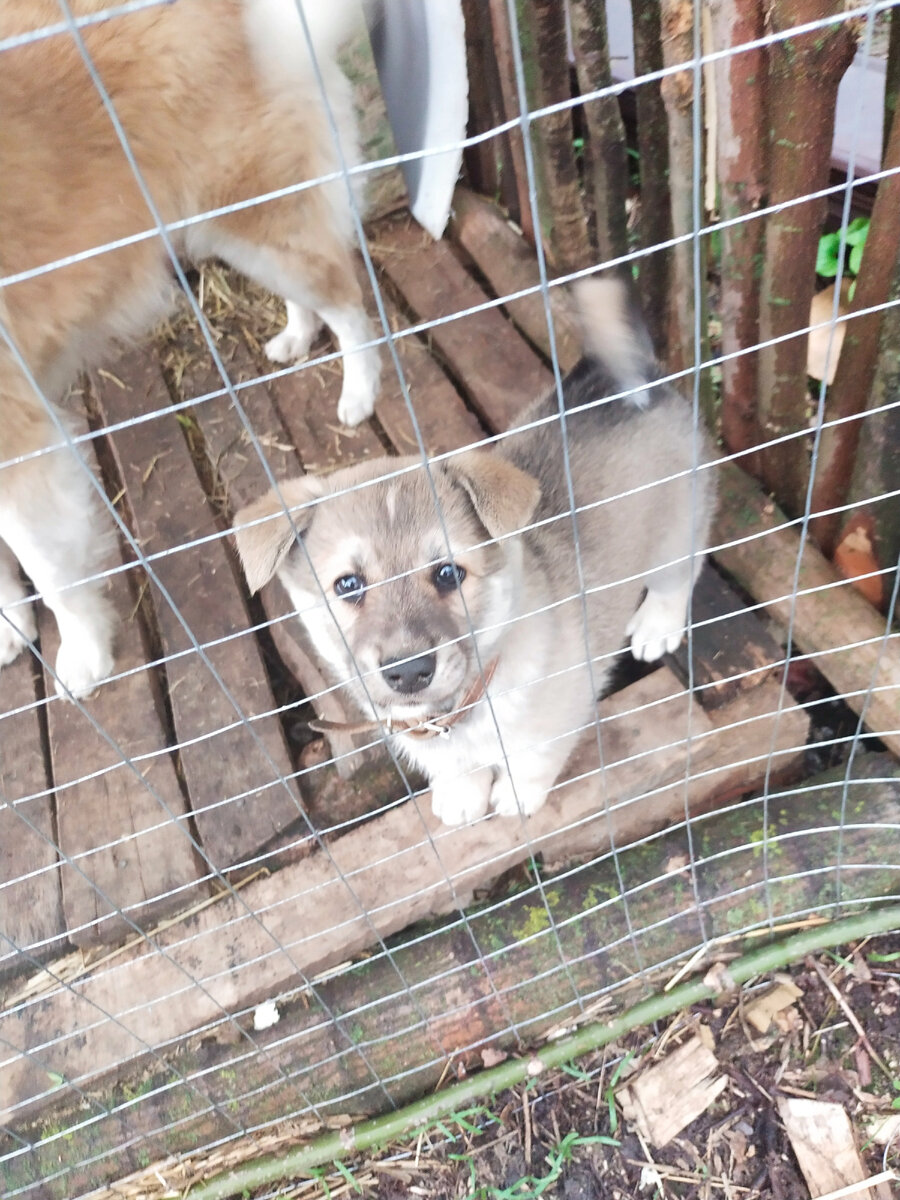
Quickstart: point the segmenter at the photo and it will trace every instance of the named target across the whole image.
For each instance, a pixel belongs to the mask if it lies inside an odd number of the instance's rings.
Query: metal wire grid
[[[366,1054],[379,1040],[355,1042],[348,1031],[354,1018],[377,1006],[392,1004],[403,996],[416,1018],[403,1032],[429,1030],[429,1020],[416,995],[423,984],[413,984],[405,976],[397,962],[397,953],[426,943],[437,935],[435,931],[408,935],[390,948],[371,921],[372,912],[359,905],[361,917],[369,923],[373,944],[376,946],[370,961],[383,959],[392,965],[397,981],[396,991],[339,1015],[330,1009],[321,987],[322,980],[307,977],[297,965],[291,953],[298,943],[284,943],[272,935],[266,923],[266,910],[251,910],[229,879],[209,860],[201,844],[192,836],[186,818],[179,818],[169,810],[140,769],[148,756],[128,758],[108,732],[97,727],[97,731],[119,755],[121,763],[69,782],[90,782],[110,770],[124,769],[133,772],[162,808],[159,825],[144,831],[139,837],[174,822],[204,862],[206,870],[200,882],[216,882],[223,890],[229,892],[244,911],[239,920],[255,921],[267,935],[272,947],[264,957],[283,955],[288,961],[299,986],[315,999],[322,1014],[321,1027],[337,1028],[346,1044],[328,1059],[316,1063],[303,1062],[303,1042],[314,1032],[316,1026],[264,1045],[247,1030],[245,1019],[252,1010],[229,1011],[219,1005],[221,1015],[199,1032],[207,1032],[225,1024],[235,1028],[240,1042],[239,1050],[229,1060],[234,1066],[256,1055],[268,1058],[280,1080],[296,1087],[297,1106],[293,1112],[284,1113],[285,1118],[306,1113],[320,1114],[316,1104],[303,1093],[302,1079],[312,1067],[323,1066],[326,1062],[353,1057],[360,1058],[371,1081],[359,1088],[338,1097],[332,1103],[341,1103],[371,1095],[373,1104],[393,1103],[389,1085],[447,1060],[440,1043],[434,1038],[435,1058],[401,1073],[380,1077]],[[93,21],[138,10],[160,2],[160,0],[136,0],[136,3],[120,5],[88,18],[74,18],[65,0],[60,0],[61,21],[25,38],[8,39],[0,43],[0,51],[36,38],[67,35],[74,39],[106,105],[124,150],[142,187],[148,208],[156,223],[143,234],[0,280],[0,286],[5,286],[97,253],[102,253],[141,238],[161,237],[189,302],[198,321],[213,360],[222,376],[222,388],[136,418],[138,422],[169,414],[188,404],[195,408],[212,399],[227,395],[240,415],[253,450],[262,464],[272,486],[277,487],[256,434],[241,404],[241,393],[247,387],[291,374],[339,357],[337,354],[320,356],[313,362],[271,372],[243,383],[232,383],[220,358],[201,310],[174,255],[170,234],[191,223],[324,182],[320,178],[277,193],[271,193],[240,205],[228,206],[192,219],[167,225],[160,221],[149,194],[145,188],[121,126],[80,36],[80,28]],[[465,139],[464,145],[469,146],[511,129],[521,127],[530,185],[532,215],[539,228],[530,127],[543,116],[597,97],[621,92],[625,86],[637,86],[687,67],[692,70],[694,81],[695,156],[694,157],[694,229],[688,238],[694,243],[695,287],[699,290],[702,282],[699,276],[699,239],[742,220],[763,217],[776,209],[759,210],[753,218],[739,218],[732,221],[719,221],[703,226],[700,197],[702,184],[702,165],[699,158],[700,105],[698,103],[701,67],[729,54],[772,43],[834,22],[815,22],[780,34],[771,34],[742,48],[701,55],[699,43],[695,44],[694,61],[641,77],[627,85],[615,85],[578,100],[529,112],[525,101],[524,73],[517,40],[514,36],[516,81],[522,113],[518,121],[509,121],[482,135]],[[579,960],[565,954],[559,934],[568,927],[576,925],[590,912],[618,907],[624,916],[627,931],[605,948],[610,951],[627,946],[632,952],[638,973],[644,973],[638,936],[652,928],[663,927],[675,919],[671,914],[653,925],[635,929],[629,903],[639,893],[655,884],[658,880],[646,880],[643,884],[626,888],[619,863],[619,851],[613,835],[611,838],[610,850],[595,856],[591,865],[609,861],[613,864],[621,885],[621,896],[601,901],[594,909],[560,918],[548,904],[541,868],[532,854],[534,881],[521,895],[533,897],[543,905],[548,920],[546,928],[528,936],[525,940],[551,939],[559,962],[546,972],[549,975],[559,975],[569,981],[572,997],[556,1009],[543,1014],[544,1018],[557,1015],[571,1017],[573,1004],[582,1013],[611,991],[613,984],[588,991],[575,985],[572,968]],[[377,164],[348,168],[341,157],[341,171],[328,179],[342,178],[347,185],[347,192],[364,257],[365,264],[378,309],[382,332],[377,342],[386,346],[394,370],[396,370],[426,471],[431,463],[438,461],[436,456],[429,460],[395,345],[397,338],[414,336],[439,325],[538,292],[544,301],[545,315],[553,349],[554,378],[562,412],[560,367],[556,353],[552,311],[550,306],[550,289],[587,273],[595,267],[550,282],[540,246],[538,248],[541,285],[536,289],[524,289],[430,322],[423,322],[394,333],[390,328],[376,275],[362,230],[362,222],[350,185],[350,176],[373,167],[396,164],[415,155],[402,155],[380,161]],[[250,718],[242,711],[211,664],[208,651],[244,633],[204,642],[195,638],[172,598],[156,576],[154,566],[163,556],[193,549],[211,539],[195,539],[177,547],[145,555],[98,484],[94,483],[102,502],[134,555],[134,559],[156,583],[165,603],[170,606],[175,616],[180,621],[192,645],[178,655],[166,656],[151,665],[162,665],[174,658],[196,653],[207,668],[235,711],[234,726],[243,725],[264,751],[253,725],[268,716],[281,716],[287,711],[287,705]],[[494,998],[511,1014],[505,999],[511,992],[529,986],[531,980],[504,987],[496,984],[491,968],[512,950],[508,946],[498,950],[487,950],[478,941],[479,917],[503,907],[504,901],[490,905],[479,914],[466,914],[461,908],[449,927],[460,927],[470,940],[477,963]],[[849,751],[843,780],[832,785],[840,798],[840,820],[819,832],[833,832],[835,828],[841,838],[846,828],[869,828],[876,836],[880,828],[876,823],[847,823],[848,796],[857,781],[851,779],[852,765],[861,737],[868,700],[880,689],[875,684],[877,665],[868,689],[856,695],[862,699],[861,712],[854,732],[849,738],[833,738],[834,743],[847,742]],[[208,1094],[203,1085],[209,1071],[201,1070],[179,1074],[176,1067],[174,1079],[147,1094],[151,1096],[174,1088],[188,1089],[203,1104],[207,1104],[208,1111],[215,1111],[232,1131],[208,1148],[263,1127],[236,1120]],[[771,885],[775,881],[771,873],[772,841],[768,835],[768,807],[774,795],[787,800],[808,790],[805,786],[771,792],[771,755],[761,761],[766,763],[766,778],[761,800],[742,801],[723,811],[737,811],[760,803],[763,810],[764,891],[769,909],[769,924],[777,917],[772,908]],[[89,1126],[142,1104],[145,1097],[125,1101],[111,1110],[100,1108],[84,1088],[88,1078],[65,1079],[65,1087],[72,1090],[83,1103],[87,1114],[80,1124]],[[777,714],[780,716],[785,698],[788,666],[810,656],[798,655],[793,650],[793,616],[797,598],[819,589],[801,589],[798,584],[800,562],[797,560],[791,603],[787,650],[781,663],[781,694]],[[881,178],[890,172],[879,172],[862,180],[853,180],[853,156],[848,171],[848,183],[796,198],[794,203],[803,203],[819,196],[844,193],[843,228],[848,222],[853,187]],[[101,893],[100,898],[144,940],[153,952],[177,962],[170,952],[181,943],[172,943],[164,950],[154,939],[153,933],[143,928],[128,907],[117,907]],[[699,306],[695,329],[695,364],[686,371],[668,377],[672,382],[690,376],[694,393],[695,420],[700,374],[725,360],[721,356],[706,362],[700,362]],[[356,898],[352,876],[342,872],[331,855],[324,834],[334,833],[342,827],[339,823],[326,830],[314,831],[310,825],[301,840],[314,840],[320,851],[329,859],[350,896]],[[611,816],[621,807],[629,806],[640,801],[611,802],[606,794],[605,771],[600,725],[595,726],[601,765],[596,773],[600,794],[607,800],[605,818],[612,834]],[[688,807],[688,783],[710,772],[688,770],[685,775],[685,818],[676,828],[683,828],[689,839],[706,818],[691,816]],[[303,1064],[296,1071],[287,1070],[276,1060],[273,1052],[285,1043],[297,1042],[297,1059]],[[892,7],[888,0],[867,6],[864,40],[864,55],[869,56],[875,15]],[[49,795],[49,789],[20,798],[11,806],[20,818],[40,836],[44,837],[28,817],[28,803]],[[822,431],[830,426],[841,422],[826,422],[824,419],[824,388],[820,392],[817,421],[813,432],[813,464],[815,465]],[[139,1002],[116,1015],[98,1008],[95,1026],[116,1025],[143,1007]],[[59,446],[66,446],[77,453],[78,447],[100,435],[93,433],[72,437],[61,423],[58,423]],[[66,855],[65,851],[54,844],[60,862],[81,875],[89,885],[99,891],[79,864],[79,860],[87,855]],[[67,1032],[41,1046],[34,1046],[26,1054],[41,1062],[40,1053],[86,1031],[90,1026]],[[171,1063],[163,1059],[167,1050],[172,1049],[177,1042],[154,1046],[145,1043],[134,1052],[138,1055],[145,1052],[172,1071]],[[12,1130],[4,1130],[18,1146],[0,1158],[1,1163],[31,1152],[33,1145]],[[643,255],[680,244],[687,239],[678,236],[663,245],[635,252],[616,262],[623,265]],[[11,946],[11,950],[29,961],[37,970],[41,946]],[[822,875],[835,874],[839,882],[844,868],[842,842],[836,862],[824,864],[820,869]],[[209,989],[217,977],[196,978],[185,973],[185,987]],[[423,823],[422,845],[429,845],[440,859],[440,836],[433,837]],[[289,781],[293,777],[283,775],[272,760],[273,783],[280,783],[289,790]],[[45,704],[59,703],[56,699],[37,701],[8,713],[7,717]],[[805,535],[810,517],[810,504],[796,523],[801,534]],[[505,1032],[521,1038],[523,1031],[510,1016]],[[454,890],[465,882],[449,872],[445,873],[445,882]],[[689,867],[697,896],[694,874],[700,861],[692,849]],[[514,32],[517,28],[515,5],[512,0],[508,4],[509,21]],[[315,902],[315,896],[303,893],[291,897],[291,903]],[[576,554],[579,554],[577,526],[573,519],[574,509],[566,518],[571,521]],[[131,568],[131,563],[113,567],[102,573],[103,578]],[[59,989],[76,990],[77,981],[73,984],[62,978],[56,979]],[[742,353],[756,353],[763,345],[770,345],[784,339],[773,339],[742,351]],[[10,1044],[5,1062],[15,1060],[22,1052]],[[890,622],[886,622],[880,650],[892,635]],[[633,844],[648,844],[663,835],[655,832]],[[114,1150],[104,1152],[104,1157],[124,1150],[131,1143],[126,1139]],[[736,898],[744,891],[758,887],[758,883],[735,889],[730,894]],[[266,854],[246,861],[243,867],[265,862]],[[896,600],[899,574],[895,572],[891,611]],[[721,856],[729,856],[747,848],[747,846],[733,846]],[[880,866],[895,866],[886,854],[884,864],[875,864],[866,869],[877,870]],[[14,355],[17,352],[6,330],[0,330]],[[776,440],[785,441],[795,437],[808,437],[806,430]],[[96,727],[88,707],[78,704],[81,711]],[[654,968],[664,968],[676,959],[651,963]],[[243,795],[223,798],[222,806],[243,798]],[[564,878],[585,868],[576,866],[557,878]],[[239,1100],[250,1100],[255,1092],[252,1089],[238,1097]],[[699,690],[692,677],[688,688],[692,696]],[[687,739],[690,744],[696,737],[704,735],[687,730]],[[114,965],[102,969],[101,973],[115,973],[120,968]],[[181,749],[185,743],[180,743],[157,753],[170,753],[172,749]],[[415,799],[414,789],[407,783],[407,799]],[[699,951],[708,942],[704,933],[697,945]],[[461,1047],[459,1052],[474,1048],[480,1043],[475,1038],[470,1047]],[[840,883],[838,883],[838,896],[831,907],[840,906]],[[52,964],[41,968],[55,977]],[[126,839],[112,839],[107,846],[115,846]],[[243,964],[243,969],[252,968],[260,960]],[[254,627],[255,631],[274,623],[269,621]],[[777,915],[780,916],[805,916],[805,912]],[[53,667],[40,660],[51,676]],[[838,320],[837,310],[831,323],[832,330]],[[20,1007],[25,1010],[30,1002],[22,1001]],[[428,981],[431,984],[444,977],[437,976]],[[592,661],[589,645],[587,648],[588,663]],[[130,422],[111,427],[118,430]],[[576,828],[579,822],[566,826],[568,829]],[[462,967],[446,973],[448,978]],[[24,872],[20,879],[29,878],[29,872]],[[185,1120],[197,1118],[195,1111]],[[222,730],[210,731],[210,738]],[[172,1001],[177,1001],[178,993],[173,993]],[[540,846],[530,847],[539,854]],[[116,679],[134,672],[123,672]],[[20,367],[27,369],[19,356]],[[858,16],[860,10],[846,16]],[[892,492],[883,497],[884,500],[894,495]],[[705,625],[724,618],[714,618]],[[641,800],[655,793],[649,791]],[[331,119],[332,132],[337,132]],[[699,21],[695,22],[695,29],[699,30]],[[55,867],[42,868],[43,870],[55,870]],[[455,1010],[448,1006],[448,1015]],[[48,1086],[48,1093],[57,1089]],[[853,899],[847,903],[862,903]],[[777,878],[791,879],[790,875]],[[63,1133],[50,1136],[61,1137]]]

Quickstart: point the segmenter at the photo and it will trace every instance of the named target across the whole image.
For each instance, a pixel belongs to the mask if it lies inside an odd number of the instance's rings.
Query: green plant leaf
[[[358,1193],[362,1193],[362,1187],[350,1171],[341,1161],[336,1159],[333,1163],[334,1168],[340,1173],[348,1184]]]
[[[816,265],[816,273],[823,277],[830,278],[834,277],[837,273],[840,248],[840,235],[836,233],[826,234],[819,238]]]

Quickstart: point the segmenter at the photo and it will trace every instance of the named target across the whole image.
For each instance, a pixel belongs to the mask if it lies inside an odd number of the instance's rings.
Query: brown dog
[[[88,693],[112,668],[112,623],[98,584],[88,582],[104,561],[106,544],[87,474],[70,449],[56,449],[64,439],[37,391],[54,401],[62,395],[78,369],[95,361],[113,339],[140,335],[165,312],[173,297],[171,262],[158,235],[95,254],[95,248],[143,234],[155,224],[77,43],[68,31],[28,42],[28,33],[60,23],[61,9],[53,0],[5,0],[0,7],[0,38],[12,41],[0,54],[0,272],[5,279],[75,257],[76,261],[7,285],[0,296],[0,450],[0,665],[11,660],[35,630],[10,550],[56,615],[62,640],[56,667],[60,687],[76,695]],[[117,113],[155,207],[165,222],[175,222],[333,173],[339,162],[295,0],[179,0],[82,26],[80,36]],[[353,350],[374,339],[354,271],[352,218],[341,178],[170,232],[176,251],[196,260],[215,254],[288,300],[288,326],[265,347],[271,359],[285,361],[304,356],[322,321],[330,327],[346,356],[338,416],[353,425],[371,414],[380,375],[376,349]],[[305,2],[305,12],[346,160],[353,165],[358,153],[349,84],[334,63],[334,51],[359,11],[353,1]],[[106,8],[105,0],[69,0],[76,17]]]
[[[595,721],[595,701],[628,634],[635,656],[650,661],[675,648],[682,638],[692,585],[703,558],[713,506],[711,472],[695,469],[711,456],[704,434],[693,429],[690,406],[669,388],[651,386],[653,365],[649,347],[627,313],[624,290],[615,283],[585,282],[576,290],[587,356],[564,383],[567,447],[562,444],[556,392],[527,409],[521,424],[492,451],[468,451],[433,464],[427,474],[417,459],[381,459],[319,477],[294,479],[237,514],[236,540],[249,584],[255,591],[277,572],[323,659],[377,728],[394,733],[396,747],[430,777],[434,811],[448,825],[474,820],[491,809],[503,814],[532,813],[540,808],[580,734]],[[637,389],[627,398],[597,403],[629,388]]]

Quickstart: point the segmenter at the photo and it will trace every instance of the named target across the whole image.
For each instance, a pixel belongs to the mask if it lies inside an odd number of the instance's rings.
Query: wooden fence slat
[[[511,324],[498,309],[490,309],[436,327],[427,334],[465,390],[482,419],[495,430],[508,429],[529,402],[546,392],[553,382],[551,373],[522,338],[511,336]],[[381,225],[372,250],[379,264],[413,311],[417,322],[448,316],[486,302],[489,298],[468,274],[446,242],[435,242],[406,219]]]
[[[36,1053],[37,1061],[21,1058],[0,1066],[0,1093],[9,1103],[26,1105],[43,1090],[48,1069],[72,1079],[102,1073],[143,1053],[147,1042],[158,1045],[221,1017],[221,1006],[234,1010],[292,985],[301,969],[307,976],[345,959],[416,920],[457,910],[475,890],[533,852],[589,854],[609,845],[611,812],[618,845],[683,817],[686,802],[692,811],[738,772],[760,778],[771,752],[779,766],[802,754],[808,721],[789,698],[778,716],[778,687],[771,681],[718,710],[713,720],[689,700],[665,667],[601,705],[606,756],[606,788],[594,776],[576,777],[594,761],[597,746],[589,733],[572,766],[575,776],[527,825],[527,836],[518,821],[497,819],[455,829],[442,828],[429,812],[428,798],[401,805],[332,841],[331,860],[320,852],[246,886],[240,904],[229,897],[159,936],[168,956],[131,954],[71,991],[49,995],[23,1011],[0,1017],[0,1036],[14,1046],[42,1047],[50,1030],[78,1030],[97,1018],[91,1001],[120,1016],[119,1024],[103,1023],[90,1034],[65,1037]],[[186,990],[180,965],[187,965],[198,986]],[[641,799],[658,787],[667,803]],[[128,1012],[135,995],[143,1000],[139,1009]],[[684,744],[690,714],[691,746]],[[248,916],[244,904],[261,917]],[[692,775],[685,787],[687,763]],[[179,1003],[170,1001],[177,987]]]
[[[3,668],[0,722],[0,909],[3,913],[2,929],[6,939],[0,942],[0,978],[10,970],[32,970],[33,960],[61,953],[65,932],[59,868],[55,846],[52,794],[38,795],[51,787],[44,760],[38,708],[14,714],[15,709],[36,703],[37,698],[31,654],[26,651],[13,663]],[[16,949],[28,950],[29,959],[20,958]]]
[[[160,593],[155,595],[156,614],[165,655],[182,655],[166,663],[170,698],[182,765],[199,836],[212,863],[221,870],[253,856],[271,839],[302,816],[296,785],[285,780],[292,770],[278,717],[268,715],[252,721],[252,730],[242,721],[272,711],[274,703],[255,638],[250,633],[205,650],[229,697],[197,653],[184,626]],[[199,645],[243,631],[248,623],[220,532],[203,491],[176,415],[166,413],[148,422],[131,425],[110,436],[144,552],[177,551],[153,563],[154,571]],[[116,365],[121,386],[101,376],[95,383],[96,396],[108,424],[168,406],[168,397],[157,362],[144,352],[132,352]],[[205,536],[215,538],[181,552],[178,547]]]

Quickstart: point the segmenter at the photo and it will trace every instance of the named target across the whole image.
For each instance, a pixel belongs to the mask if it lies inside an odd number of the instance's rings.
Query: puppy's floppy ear
[[[314,509],[300,507],[324,494],[325,486],[322,480],[312,475],[286,481],[236,514],[233,524],[235,539],[242,566],[252,593],[256,592],[272,578],[285,559],[295,540],[295,530],[302,535],[311,523]],[[290,510],[293,527],[285,512],[285,508]]]
[[[539,484],[534,478],[495,453],[475,450],[456,455],[447,462],[445,469],[452,478],[463,486],[468,493],[479,517],[491,536],[496,538],[522,528],[530,522],[541,495]]]

